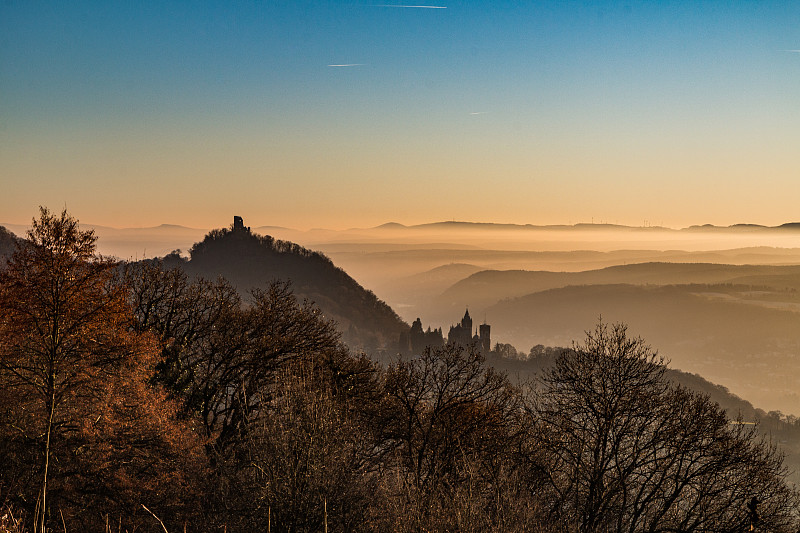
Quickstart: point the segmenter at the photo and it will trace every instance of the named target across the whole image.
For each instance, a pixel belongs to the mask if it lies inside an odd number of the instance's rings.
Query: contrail
[[[800,53],[800,50],[780,50],[783,52]]]
[[[428,9],[447,9],[447,6],[423,5],[374,5],[371,7],[379,7],[402,8],[407,8]]]
[[[328,67],[352,67],[363,66],[366,64],[329,64]]]

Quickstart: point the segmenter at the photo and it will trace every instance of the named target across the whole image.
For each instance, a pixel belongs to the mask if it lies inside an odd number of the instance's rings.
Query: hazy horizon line
[[[326,231],[337,232],[375,230],[398,228],[407,229],[422,229],[433,226],[444,226],[449,225],[479,227],[491,226],[512,229],[540,229],[581,228],[585,227],[676,231],[705,229],[754,229],[759,230],[782,229],[795,226],[800,230],[800,222],[791,221],[772,226],[764,224],[740,222],[728,225],[722,225],[707,223],[676,227],[659,224],[651,224],[646,221],[641,225],[622,224],[603,221],[597,222],[591,221],[560,223],[543,223],[489,222],[483,221],[450,219],[410,224],[391,221],[369,226],[328,227],[314,226],[305,229],[275,224],[266,224],[250,225],[251,229],[273,228],[303,233],[304,232]],[[119,231],[148,230],[171,228],[185,230],[208,231],[231,225],[199,227],[167,222],[155,225],[137,226],[117,226],[84,222],[79,217],[78,221],[81,226]],[[31,223],[7,222],[0,222],[0,226],[8,228],[9,226],[31,228]]]

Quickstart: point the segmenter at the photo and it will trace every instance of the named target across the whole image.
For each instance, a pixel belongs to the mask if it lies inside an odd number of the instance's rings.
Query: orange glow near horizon
[[[166,223],[203,228],[226,226],[234,213],[257,225],[277,225],[301,229],[369,227],[392,221],[408,225],[448,220],[542,225],[600,221],[634,226],[754,223],[773,226],[797,220],[800,109],[795,97],[800,75],[796,24],[800,6],[764,3],[713,10],[701,4],[594,7],[556,2],[500,7],[486,3],[440,10],[379,10],[366,5],[312,3],[304,8],[281,4],[208,9],[180,15],[152,6],[137,12],[59,6],[46,16],[22,3],[0,7],[0,30],[8,43],[0,56],[0,223],[27,224],[41,205],[67,209],[86,223],[122,227],[146,227]]]

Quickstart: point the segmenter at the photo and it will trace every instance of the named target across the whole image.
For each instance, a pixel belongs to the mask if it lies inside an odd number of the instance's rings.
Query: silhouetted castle
[[[465,347],[473,345],[483,354],[488,354],[491,349],[490,330],[490,325],[485,323],[480,326],[473,336],[473,323],[467,308],[464,316],[459,324],[451,327],[448,336],[448,344],[458,344]]]
[[[233,232],[244,231],[250,232],[250,228],[249,227],[245,227],[243,223],[243,218],[239,216],[234,216],[233,226],[232,228]]]
[[[433,330],[429,327],[424,331],[419,317],[413,322],[410,331],[400,333],[400,339],[399,350],[402,355],[419,355],[428,347],[440,347],[444,345],[444,339],[441,328]]]
[[[418,317],[413,323],[409,331],[401,332],[399,340],[399,353],[403,355],[419,355],[428,347],[442,347],[445,343],[442,328],[423,330],[421,321]],[[447,339],[448,343],[468,347],[472,346],[485,355],[491,351],[490,326],[485,323],[479,326],[473,337],[472,330],[473,324],[468,309],[460,323],[450,328]]]

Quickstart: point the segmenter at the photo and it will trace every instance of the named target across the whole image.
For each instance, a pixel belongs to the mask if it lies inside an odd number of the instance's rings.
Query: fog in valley
[[[800,135],[800,2],[324,2],[7,2],[0,7],[0,533],[122,532],[585,533],[800,531]]]
[[[731,227],[697,226],[681,229],[585,224],[546,227],[446,222],[416,226],[390,224],[366,229],[301,231],[278,227],[255,227],[252,232],[292,241],[321,252],[395,310],[408,324],[420,317],[424,327],[449,329],[468,307],[476,322],[492,324],[492,343],[507,343],[526,354],[534,345],[569,346],[598,320],[628,323],[633,333],[641,336],[671,362],[671,367],[701,375],[766,410],[778,410],[788,414],[800,414],[800,295],[800,230],[789,224],[774,228],[743,225]],[[180,249],[184,255],[206,230],[164,225],[152,228],[124,229],[97,227],[99,252],[126,259],[158,257]],[[24,226],[6,226],[19,235],[24,234]]]
[[[391,228],[381,241],[381,227],[373,231],[330,233],[328,239],[306,244],[322,251],[393,307],[407,322],[421,317],[423,325],[447,330],[468,307],[476,321],[492,324],[492,342],[509,343],[525,354],[535,345],[569,346],[599,319],[626,323],[671,362],[671,367],[698,374],[765,409],[800,414],[800,296],[800,253],[800,233],[790,227],[691,228],[680,230],[593,225],[541,228],[446,224],[425,228]]]

